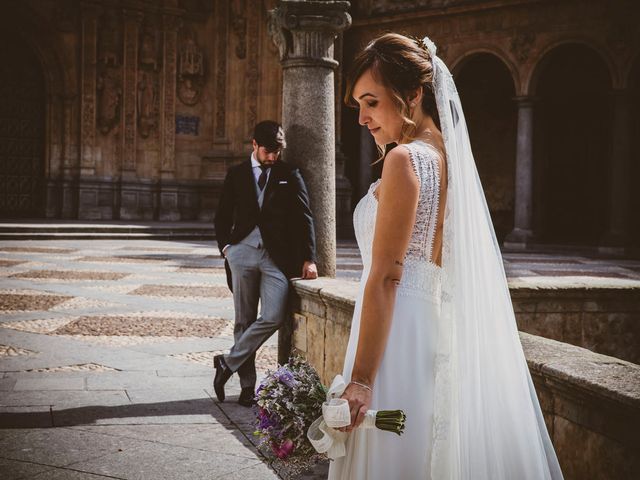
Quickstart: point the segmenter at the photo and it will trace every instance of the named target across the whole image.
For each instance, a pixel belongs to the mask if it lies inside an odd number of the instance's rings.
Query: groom
[[[293,166],[279,160],[281,152],[286,146],[283,128],[275,121],[264,121],[255,125],[252,157],[228,170],[215,218],[217,242],[225,262],[228,283],[233,293],[235,311],[234,344],[228,354],[214,356],[215,375],[214,389],[219,402],[225,399],[225,385],[234,372],[238,372],[241,386],[240,404],[247,407],[253,404],[256,379],[255,358],[256,351],[285,321],[289,284],[288,279],[294,277],[310,279],[318,278],[315,263],[315,235],[307,191],[299,170]],[[258,300],[262,306],[258,317]]]

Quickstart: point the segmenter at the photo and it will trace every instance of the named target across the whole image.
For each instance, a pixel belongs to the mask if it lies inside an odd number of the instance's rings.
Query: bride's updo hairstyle
[[[370,68],[373,78],[379,83],[388,88],[404,122],[401,132],[400,143],[406,143],[414,139],[416,134],[416,124],[411,117],[411,109],[407,98],[410,93],[421,86],[423,93],[421,109],[432,118],[439,129],[440,125],[433,88],[433,67],[430,54],[427,48],[421,40],[394,33],[387,33],[371,41],[355,58],[347,77],[344,101],[347,105],[356,106],[353,99],[353,91],[356,81]]]

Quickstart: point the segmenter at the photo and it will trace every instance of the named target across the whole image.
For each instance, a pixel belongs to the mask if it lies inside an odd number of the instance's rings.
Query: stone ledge
[[[593,397],[601,397],[618,402],[640,411],[640,366],[617,358],[596,353],[580,347],[523,332],[519,333],[528,364],[532,374],[537,374],[575,388]],[[359,289],[359,282],[321,277],[315,280],[298,280],[293,282],[294,288],[303,306],[302,310],[338,323],[350,328],[351,316],[344,313],[352,314]],[[603,294],[607,292],[603,289],[597,293]],[[309,302],[318,304],[309,306]],[[340,310],[341,315],[335,311]]]
[[[640,365],[590,351],[584,348],[526,333],[520,331],[520,338],[548,429],[566,480],[581,480],[586,478],[619,479],[640,478],[640,460],[637,437],[640,426]],[[324,383],[328,383],[341,369],[346,349],[355,302],[359,292],[359,283],[345,280],[323,278],[313,281],[295,281],[291,304],[292,311],[291,322],[281,332],[279,339],[279,360],[285,360],[290,348],[307,359],[318,371]],[[574,291],[564,291],[566,298],[554,298],[567,286],[561,286],[559,290],[510,289],[513,297],[521,296],[517,303],[527,311],[527,296],[540,297],[542,302],[560,305],[552,308],[563,319],[571,308],[564,303],[575,303],[576,295],[583,297],[580,308],[589,303],[601,307],[615,297],[636,293],[631,290],[612,290],[599,301],[597,290],[579,291],[577,284]],[[533,312],[538,308],[534,297]]]
[[[562,383],[567,387],[574,388],[594,398],[601,397],[626,405],[636,411],[636,415],[640,415],[640,366],[617,358],[595,353],[589,350],[553,340],[525,333],[519,332],[521,341],[528,365],[531,372]]]
[[[613,289],[629,290],[640,289],[640,280],[616,278],[599,277],[595,276],[563,276],[551,277],[545,276],[523,277],[514,277],[508,279],[508,284],[511,291],[523,289],[540,290],[583,290],[587,289],[591,290],[598,289],[608,290]]]

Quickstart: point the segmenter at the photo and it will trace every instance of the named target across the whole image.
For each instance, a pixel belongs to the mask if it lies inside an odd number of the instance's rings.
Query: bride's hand
[[[372,391],[360,385],[354,383],[350,383],[345,390],[341,398],[346,399],[349,403],[349,407],[351,414],[351,423],[349,426],[339,429],[344,432],[349,432],[360,425],[364,419],[366,413],[369,409],[371,402]]]

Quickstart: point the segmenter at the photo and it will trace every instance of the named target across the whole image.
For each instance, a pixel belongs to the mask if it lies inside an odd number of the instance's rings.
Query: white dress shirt
[[[260,176],[262,172],[261,168],[261,165],[255,157],[254,153],[252,153],[251,156],[252,170],[253,172],[256,185],[258,185],[258,181]],[[271,168],[267,169],[267,184],[270,176],[270,169]],[[266,188],[266,184],[265,182],[265,186]]]

